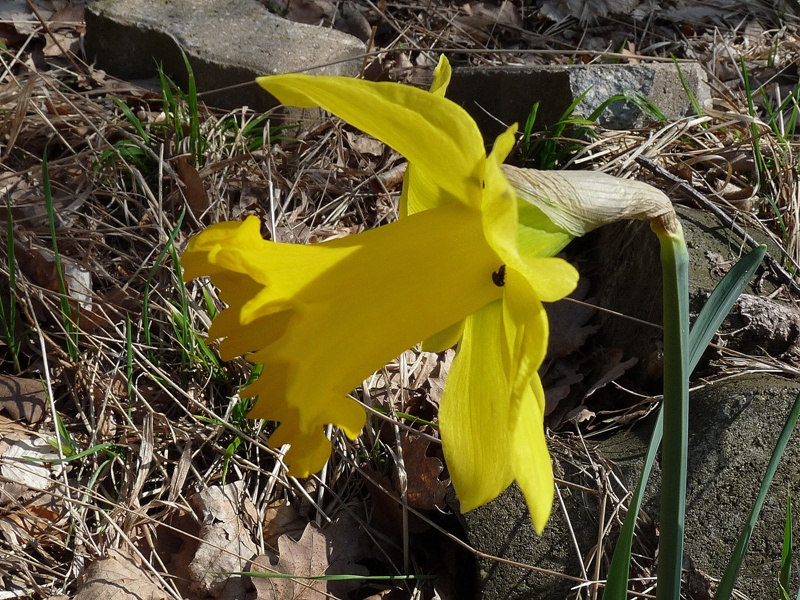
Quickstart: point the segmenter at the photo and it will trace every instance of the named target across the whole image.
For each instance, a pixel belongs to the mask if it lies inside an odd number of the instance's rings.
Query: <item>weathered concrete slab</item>
[[[685,554],[697,568],[715,578],[720,578],[754,502],[773,449],[800,386],[797,382],[769,374],[752,374],[711,385],[691,394]],[[552,519],[541,538],[535,535],[520,492],[515,486],[488,505],[464,515],[471,544],[485,552],[555,572],[551,575],[480,558],[480,599],[485,600],[564,600],[583,577],[578,552],[584,560],[597,544],[599,513],[606,486],[612,485],[613,478],[605,478],[611,458],[630,491],[635,486],[649,439],[649,427],[642,423],[632,431],[621,433],[598,444],[587,442],[593,453],[591,463],[576,440],[573,453],[568,453],[563,446],[554,448],[557,475],[581,487],[560,486],[570,523],[556,501]],[[800,442],[795,434],[790,441],[777,472],[754,533],[736,587],[750,598],[768,598],[774,596],[780,563],[787,494],[794,494],[800,462]],[[651,518],[658,519],[660,471],[656,463],[642,510]],[[657,545],[656,525],[650,524],[637,529],[636,551],[651,554]],[[606,504],[606,523],[614,503]],[[610,534],[610,539],[616,538],[616,526]],[[604,556],[605,569],[611,557]]]
[[[145,0],[94,0],[86,8],[86,47],[89,60],[113,75],[125,79],[143,79],[156,75],[156,64],[160,62],[182,87],[186,86],[187,74],[181,53],[185,51],[194,72],[198,88],[207,104],[223,108],[234,108],[245,105],[264,111],[275,105],[275,101],[252,81],[256,76],[304,70],[316,74],[356,76],[362,63],[355,59],[365,51],[364,43],[354,37],[335,30],[292,22],[271,13],[258,0],[168,0],[156,2]]]
[[[466,109],[476,120],[486,136],[492,138],[503,131],[502,123],[510,124],[516,122],[523,127],[534,104],[541,102],[534,130],[541,130],[557,122],[570,106],[582,94],[586,94],[575,111],[576,115],[587,117],[611,97],[633,92],[640,94],[661,111],[669,121],[693,113],[692,104],[682,85],[677,69],[671,62],[633,65],[567,65],[476,67],[454,69],[447,95]],[[632,129],[648,123],[650,119],[629,101],[616,101],[603,112],[598,121],[601,126],[613,129]],[[689,88],[701,104],[710,97],[710,90],[702,66],[696,63],[680,63],[681,71]]]

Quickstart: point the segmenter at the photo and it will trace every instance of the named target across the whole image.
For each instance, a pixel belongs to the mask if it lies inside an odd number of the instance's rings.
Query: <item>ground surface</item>
[[[109,597],[108,580],[143,598],[435,597],[468,598],[474,549],[463,541],[445,498],[445,471],[436,437],[437,403],[452,352],[439,356],[411,350],[368,380],[353,394],[371,407],[369,428],[355,444],[334,432],[335,454],[325,471],[306,481],[290,480],[264,441],[272,426],[243,418],[250,403],[236,395],[253,371],[242,359],[223,364],[203,340],[213,313],[221,307],[214,289],[202,283],[181,284],[177,257],[189,236],[211,223],[257,214],[271,239],[307,243],[345,235],[394,221],[404,162],[401,157],[334,119],[304,129],[244,110],[222,113],[205,107],[164,79],[151,90],[116,80],[82,62],[82,5],[43,0],[33,3],[41,16],[0,23],[0,185],[5,203],[0,249],[0,591],[0,598]],[[798,27],[793,15],[750,3],[675,2],[629,15],[604,15],[596,2],[574,15],[560,2],[380,2],[337,21],[328,3],[306,1],[274,6],[291,18],[336,26],[367,39],[374,53],[363,63],[365,77],[425,85],[442,50],[455,65],[636,62],[653,58],[698,59],[708,70],[715,102],[691,118],[667,122],[656,118],[640,131],[612,131],[570,122],[522,141],[514,160],[533,166],[597,169],[665,184],[635,160],[638,153],[651,158],[741,219],[771,235],[786,254],[778,258],[790,271],[798,256],[798,199],[796,145]],[[548,424],[555,430],[571,428],[575,415],[595,415],[583,425],[598,428],[628,421],[603,410],[611,404],[642,412],[641,399],[614,389],[585,398],[586,387],[574,384],[564,405],[555,399]],[[262,570],[295,575],[412,575],[410,581],[347,581],[252,579],[231,574],[256,568],[249,561],[258,554]],[[598,381],[626,360],[611,349],[586,346],[580,352],[608,359],[606,372],[589,374],[587,363],[573,358],[562,374]]]

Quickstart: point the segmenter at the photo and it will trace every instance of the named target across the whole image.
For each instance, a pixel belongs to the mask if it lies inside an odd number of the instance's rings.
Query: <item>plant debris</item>
[[[447,473],[437,433],[438,405],[454,352],[407,351],[353,391],[370,411],[369,425],[355,443],[332,430],[334,454],[324,472],[303,482],[287,477],[278,452],[265,443],[274,425],[245,419],[250,403],[238,394],[257,368],[240,359],[224,363],[204,337],[222,302],[207,281],[183,285],[177,259],[188,238],[210,223],[259,215],[268,239],[303,244],[337,238],[394,221],[406,163],[396,152],[332,118],[301,124],[243,108],[223,113],[198,102],[164,75],[152,88],[118,80],[82,62],[83,1],[35,0],[0,5],[0,364],[0,568],[7,597],[140,598],[455,598],[459,593],[457,568],[474,568],[447,495]],[[800,223],[797,187],[798,62],[800,30],[790,2],[781,16],[767,3],[665,2],[644,22],[642,2],[479,1],[422,3],[287,0],[266,3],[289,19],[350,32],[370,44],[363,77],[428,86],[441,51],[457,66],[639,62],[693,59],[708,67],[715,99],[692,116],[634,131],[608,131],[594,125],[531,133],[530,148],[550,148],[566,168],[597,169],[620,176],[653,177],[638,161],[647,159],[780,245],[784,267],[800,262]],[[598,342],[593,291],[592,259],[576,251],[586,279],[574,301],[550,307],[551,347],[543,374],[552,447],[566,455],[586,448],[567,432],[627,426],[655,408],[653,397],[637,392],[629,357]],[[771,357],[735,358],[720,343],[716,364],[721,369],[769,368],[797,376],[797,312],[772,299],[742,297],[736,318],[755,344],[772,339]],[[586,572],[604,576],[605,564],[592,571],[598,552],[586,557]],[[645,549],[635,568],[646,577],[652,574]],[[289,578],[249,577],[248,570]],[[575,592],[587,594],[596,581],[588,581]]]

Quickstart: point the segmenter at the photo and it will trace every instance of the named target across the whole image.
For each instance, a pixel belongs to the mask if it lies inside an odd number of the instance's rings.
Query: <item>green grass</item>
[[[785,524],[781,556],[781,565],[779,574],[778,587],[781,600],[791,600],[789,593],[792,569],[793,549],[792,506],[792,500],[791,495],[787,495]],[[800,590],[797,595],[800,596]]]
[[[16,270],[17,266],[14,241],[14,220],[11,205],[10,194],[6,194],[7,253],[9,278],[8,282],[9,290],[7,304],[0,300],[0,323],[2,330],[0,337],[5,343],[9,350],[15,371],[18,373],[22,371],[19,355],[23,340],[18,337],[16,332],[17,324]]]
[[[667,121],[661,110],[640,93],[634,90],[625,90],[624,93],[609,97],[587,117],[576,116],[575,111],[588,92],[588,90],[575,99],[556,122],[537,133],[532,132],[538,116],[539,102],[534,104],[529,114],[522,132],[520,147],[520,166],[544,170],[550,170],[562,168],[589,143],[597,137],[595,130],[597,120],[610,105],[616,102],[626,102],[634,106],[644,115],[653,121],[663,123]]]
[[[78,325],[80,313],[80,306],[76,301],[73,307],[70,301],[65,274],[59,250],[55,222],[55,213],[53,205],[48,165],[47,146],[45,146],[42,161],[43,192],[57,276],[59,291],[59,300],[61,311],[61,317],[66,339],[67,351],[73,361],[79,361],[79,330]]]

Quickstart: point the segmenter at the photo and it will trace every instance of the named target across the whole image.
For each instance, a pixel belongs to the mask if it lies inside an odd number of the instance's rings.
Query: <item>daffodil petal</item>
[[[549,333],[549,324],[546,312],[529,281],[525,276],[509,268],[507,272],[503,306],[504,310],[503,327],[507,342],[506,361],[507,376],[511,382],[511,402],[514,408],[530,386],[530,382],[536,377],[546,355]],[[516,411],[512,416],[512,423],[517,421]],[[544,411],[544,403],[539,410]],[[543,395],[539,400],[544,401]]]
[[[535,530],[541,534],[550,516],[554,494],[554,485],[551,462],[544,434],[543,413],[541,409],[544,394],[539,377],[536,374],[520,399],[518,420],[513,430],[511,446],[512,450],[510,458],[515,478],[526,500]]]
[[[409,164],[405,175],[399,205],[399,214],[400,218],[419,212],[440,206],[452,200],[437,184],[426,179],[424,175],[416,170],[413,164]],[[429,93],[439,97],[444,97],[451,78],[452,69],[445,55],[441,55],[439,62],[434,72],[434,77]]]
[[[439,62],[435,70],[432,84],[429,91],[436,96],[444,97],[450,82],[452,73],[452,69],[448,60],[443,53],[440,57]]]
[[[406,170],[399,205],[399,214],[400,218],[447,204],[453,201],[450,195],[435,183],[425,177],[424,173],[415,168],[414,164],[409,164]]]
[[[426,352],[442,352],[456,345],[461,337],[464,329],[464,321],[460,321],[424,340],[420,348]]]
[[[482,208],[484,219],[484,232],[489,243],[506,264],[513,266],[518,260],[518,253],[516,245],[516,239],[518,223],[516,195],[500,167],[515,144],[516,124],[508,129],[496,139],[493,148],[486,161],[485,187]]]
[[[544,302],[553,302],[561,299],[573,292],[577,285],[579,277],[577,270],[565,260],[559,258],[543,257],[522,257],[521,261],[514,266],[525,276],[539,299]]]
[[[511,409],[509,401],[510,389],[503,357],[506,353],[505,341],[500,333],[503,329],[503,303],[499,301],[489,305],[466,319],[464,334],[450,369],[440,406],[439,421],[444,453],[451,479],[461,504],[461,510],[466,512],[490,501],[510,485],[515,477],[509,459],[511,438],[509,428]]]
[[[372,82],[348,78],[288,74],[257,78],[257,82],[284,104],[306,108],[319,106],[387,144],[403,155],[429,181],[446,191],[451,197],[451,201],[459,201],[476,208],[480,208],[483,170],[486,159],[481,135],[474,120],[459,106],[439,95],[415,88],[390,82]]]
[[[322,469],[330,456],[331,450],[331,443],[325,435],[322,428],[318,428],[307,434],[298,428],[297,424],[288,420],[281,423],[270,437],[268,442],[271,448],[279,449],[285,444],[292,444],[285,455],[284,460],[290,474],[295,477],[306,477]]]
[[[521,274],[509,270],[504,300],[506,337],[516,343],[509,346],[510,357],[509,374],[513,382],[510,398],[511,465],[514,475],[526,500],[534,526],[540,534],[548,519],[553,501],[554,488],[551,463],[544,435],[544,415],[545,399],[538,371],[545,357],[549,332],[549,326],[546,313],[530,284]]]

